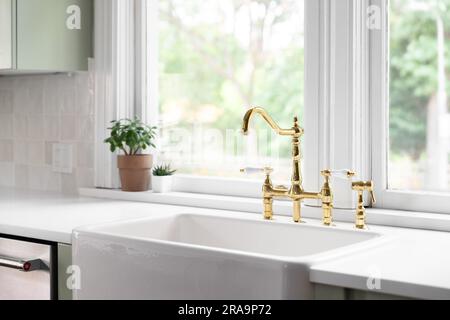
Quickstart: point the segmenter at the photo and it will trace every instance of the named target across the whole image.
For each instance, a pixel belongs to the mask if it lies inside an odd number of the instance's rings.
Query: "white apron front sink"
[[[74,234],[74,264],[81,269],[81,288],[75,291],[75,298],[80,299],[301,299],[311,299],[314,295],[313,287],[309,280],[309,268],[313,263],[363,250],[381,241],[380,235],[372,232],[323,227],[288,222],[262,221],[259,215],[219,215],[180,214],[166,217],[159,217],[127,222],[121,222],[77,230]]]

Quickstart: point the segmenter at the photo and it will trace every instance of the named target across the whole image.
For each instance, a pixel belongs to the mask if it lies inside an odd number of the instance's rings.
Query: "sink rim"
[[[110,222],[93,226],[88,226],[74,230],[73,237],[76,238],[80,232],[105,240],[105,238],[118,239],[114,241],[148,243],[182,249],[195,250],[206,253],[231,256],[243,258],[263,259],[263,260],[311,265],[318,262],[323,262],[331,259],[344,257],[350,254],[360,252],[365,249],[376,248],[384,243],[392,241],[395,236],[369,230],[347,229],[336,227],[330,227],[305,223],[297,224],[286,221],[286,219],[269,221],[256,218],[254,214],[242,214],[226,213],[222,214],[200,213],[176,213],[160,215],[134,219]],[[120,234],[107,229],[113,227],[118,227],[129,224],[162,220],[175,220],[180,217],[203,217],[215,219],[237,220],[241,220],[245,222],[261,224],[272,224],[281,225],[292,228],[297,228],[301,229],[305,228],[342,233],[363,233],[372,235],[373,238],[331,249],[311,254],[299,256],[285,256],[263,253],[257,253],[249,251],[233,249],[228,249],[216,246],[210,246],[167,240],[156,239],[151,237]]]

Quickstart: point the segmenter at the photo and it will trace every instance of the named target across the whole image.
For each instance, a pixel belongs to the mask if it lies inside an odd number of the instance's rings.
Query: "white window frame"
[[[370,68],[370,105],[372,121],[372,143],[373,149],[372,164],[373,178],[375,182],[377,201],[376,207],[380,208],[439,213],[450,213],[450,194],[421,191],[401,191],[388,189],[388,162],[389,130],[389,19],[389,4],[388,0],[372,0],[371,4],[380,8],[381,14],[381,30],[372,30],[370,34],[370,50],[371,54],[370,59],[371,63]]]
[[[369,35],[366,25],[366,9],[371,0],[339,0],[305,0],[305,61],[305,82],[310,86],[305,90],[304,149],[304,186],[307,191],[320,190],[322,182],[320,171],[325,168],[338,169],[346,168],[356,170],[359,179],[371,179],[371,146],[369,90]],[[96,164],[96,187],[114,189],[119,187],[115,156],[110,154],[103,141],[109,133],[106,129],[112,119],[137,115],[151,124],[157,124],[156,102],[158,90],[155,71],[157,40],[149,36],[156,12],[154,0],[96,0],[96,33],[95,60],[97,131]],[[260,198],[261,181],[177,175],[175,179],[175,191],[185,192]],[[355,196],[347,181],[334,181],[335,208],[354,208]]]
[[[157,60],[157,40],[154,31],[156,0],[138,0],[128,1],[112,0],[109,4],[103,0],[96,0],[97,4],[96,12],[101,14],[97,14],[96,39],[108,38],[114,40],[100,43],[96,40],[96,60],[101,62],[95,67],[97,88],[102,89],[96,95],[97,128],[106,128],[110,120],[119,118],[123,115],[131,116],[137,115],[151,124],[158,124],[157,105],[158,84],[155,71]],[[310,106],[305,112],[304,126],[307,133],[305,137],[305,175],[305,187],[318,191],[320,188],[318,159],[321,153],[318,142],[319,132],[320,107],[322,99],[320,87],[322,79],[320,72],[323,57],[319,55],[321,44],[318,40],[323,29],[319,26],[323,22],[321,16],[322,1],[307,1],[305,18],[307,28],[305,42],[305,47],[309,62],[305,67],[305,83],[309,84],[308,90],[305,90],[305,105]],[[261,193],[261,181],[250,181],[243,179],[235,179],[186,175],[175,175],[174,191],[258,198]],[[109,153],[102,142],[109,132],[99,129],[97,133],[96,164],[96,188],[119,188],[115,164],[115,156]],[[128,92],[125,96],[126,103],[118,104],[119,96],[107,96],[113,89],[117,92]],[[126,50],[116,44],[131,40],[135,46],[128,46]],[[105,11],[113,14],[113,20],[104,18]],[[105,75],[109,69],[115,71],[106,79]],[[113,52],[113,56],[108,56],[109,49]],[[131,28],[131,16],[135,27]],[[131,89],[130,83],[136,84]],[[111,90],[103,90],[104,86]],[[129,14],[133,10],[133,17]],[[134,68],[129,68],[132,63]]]
[[[305,0],[305,83],[309,86],[305,91],[305,118],[302,124],[305,130],[304,143],[304,186],[306,190],[319,191],[322,185],[321,170],[328,168],[340,169],[345,168],[356,170],[361,179],[370,179],[369,145],[365,142],[369,140],[368,113],[366,90],[362,93],[357,89],[367,83],[365,70],[362,66],[367,62],[368,58],[360,58],[362,51],[367,52],[367,38],[361,33],[365,24],[365,15],[359,15],[363,7],[363,1],[341,0],[337,3],[332,0]],[[188,175],[177,175],[175,181],[175,190],[182,192],[261,198],[261,181],[252,181],[212,177],[203,177]],[[336,208],[354,208],[355,196],[351,189],[348,181],[335,180],[335,203]],[[151,17],[155,11],[154,0],[145,1],[147,7],[147,17]],[[149,94],[147,104],[151,110],[155,110],[157,102]],[[158,87],[151,67],[147,73],[149,77],[148,82]],[[155,56],[150,50],[158,45],[154,38],[151,46],[146,46],[148,52],[145,56]],[[151,22],[147,21],[147,31],[151,26]],[[157,97],[157,92],[153,91],[153,97]],[[356,46],[355,39],[360,39]],[[153,120],[156,112],[152,112]]]
[[[109,152],[104,142],[109,133],[107,129],[112,120],[130,117],[134,116],[134,108],[136,99],[135,84],[135,55],[134,44],[135,40],[134,29],[134,19],[135,1],[107,0],[95,0],[94,65],[93,70],[95,82],[95,95],[94,100],[96,120],[95,129],[96,133],[95,164],[95,186],[101,188],[119,188],[119,181],[117,167],[117,157]]]

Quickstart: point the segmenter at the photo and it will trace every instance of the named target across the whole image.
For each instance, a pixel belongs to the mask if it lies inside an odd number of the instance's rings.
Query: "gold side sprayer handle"
[[[358,198],[356,212],[356,228],[361,229],[366,229],[366,211],[364,205],[364,193],[365,191],[369,192],[371,196],[372,204],[376,203],[374,191],[374,185],[373,181],[358,181],[352,183],[352,189],[358,193]]]

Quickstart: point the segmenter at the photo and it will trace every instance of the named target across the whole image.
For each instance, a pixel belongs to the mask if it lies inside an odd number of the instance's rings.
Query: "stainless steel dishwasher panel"
[[[0,300],[51,300],[53,296],[52,262],[53,249],[52,245],[43,244],[19,240],[14,240],[0,237]]]

